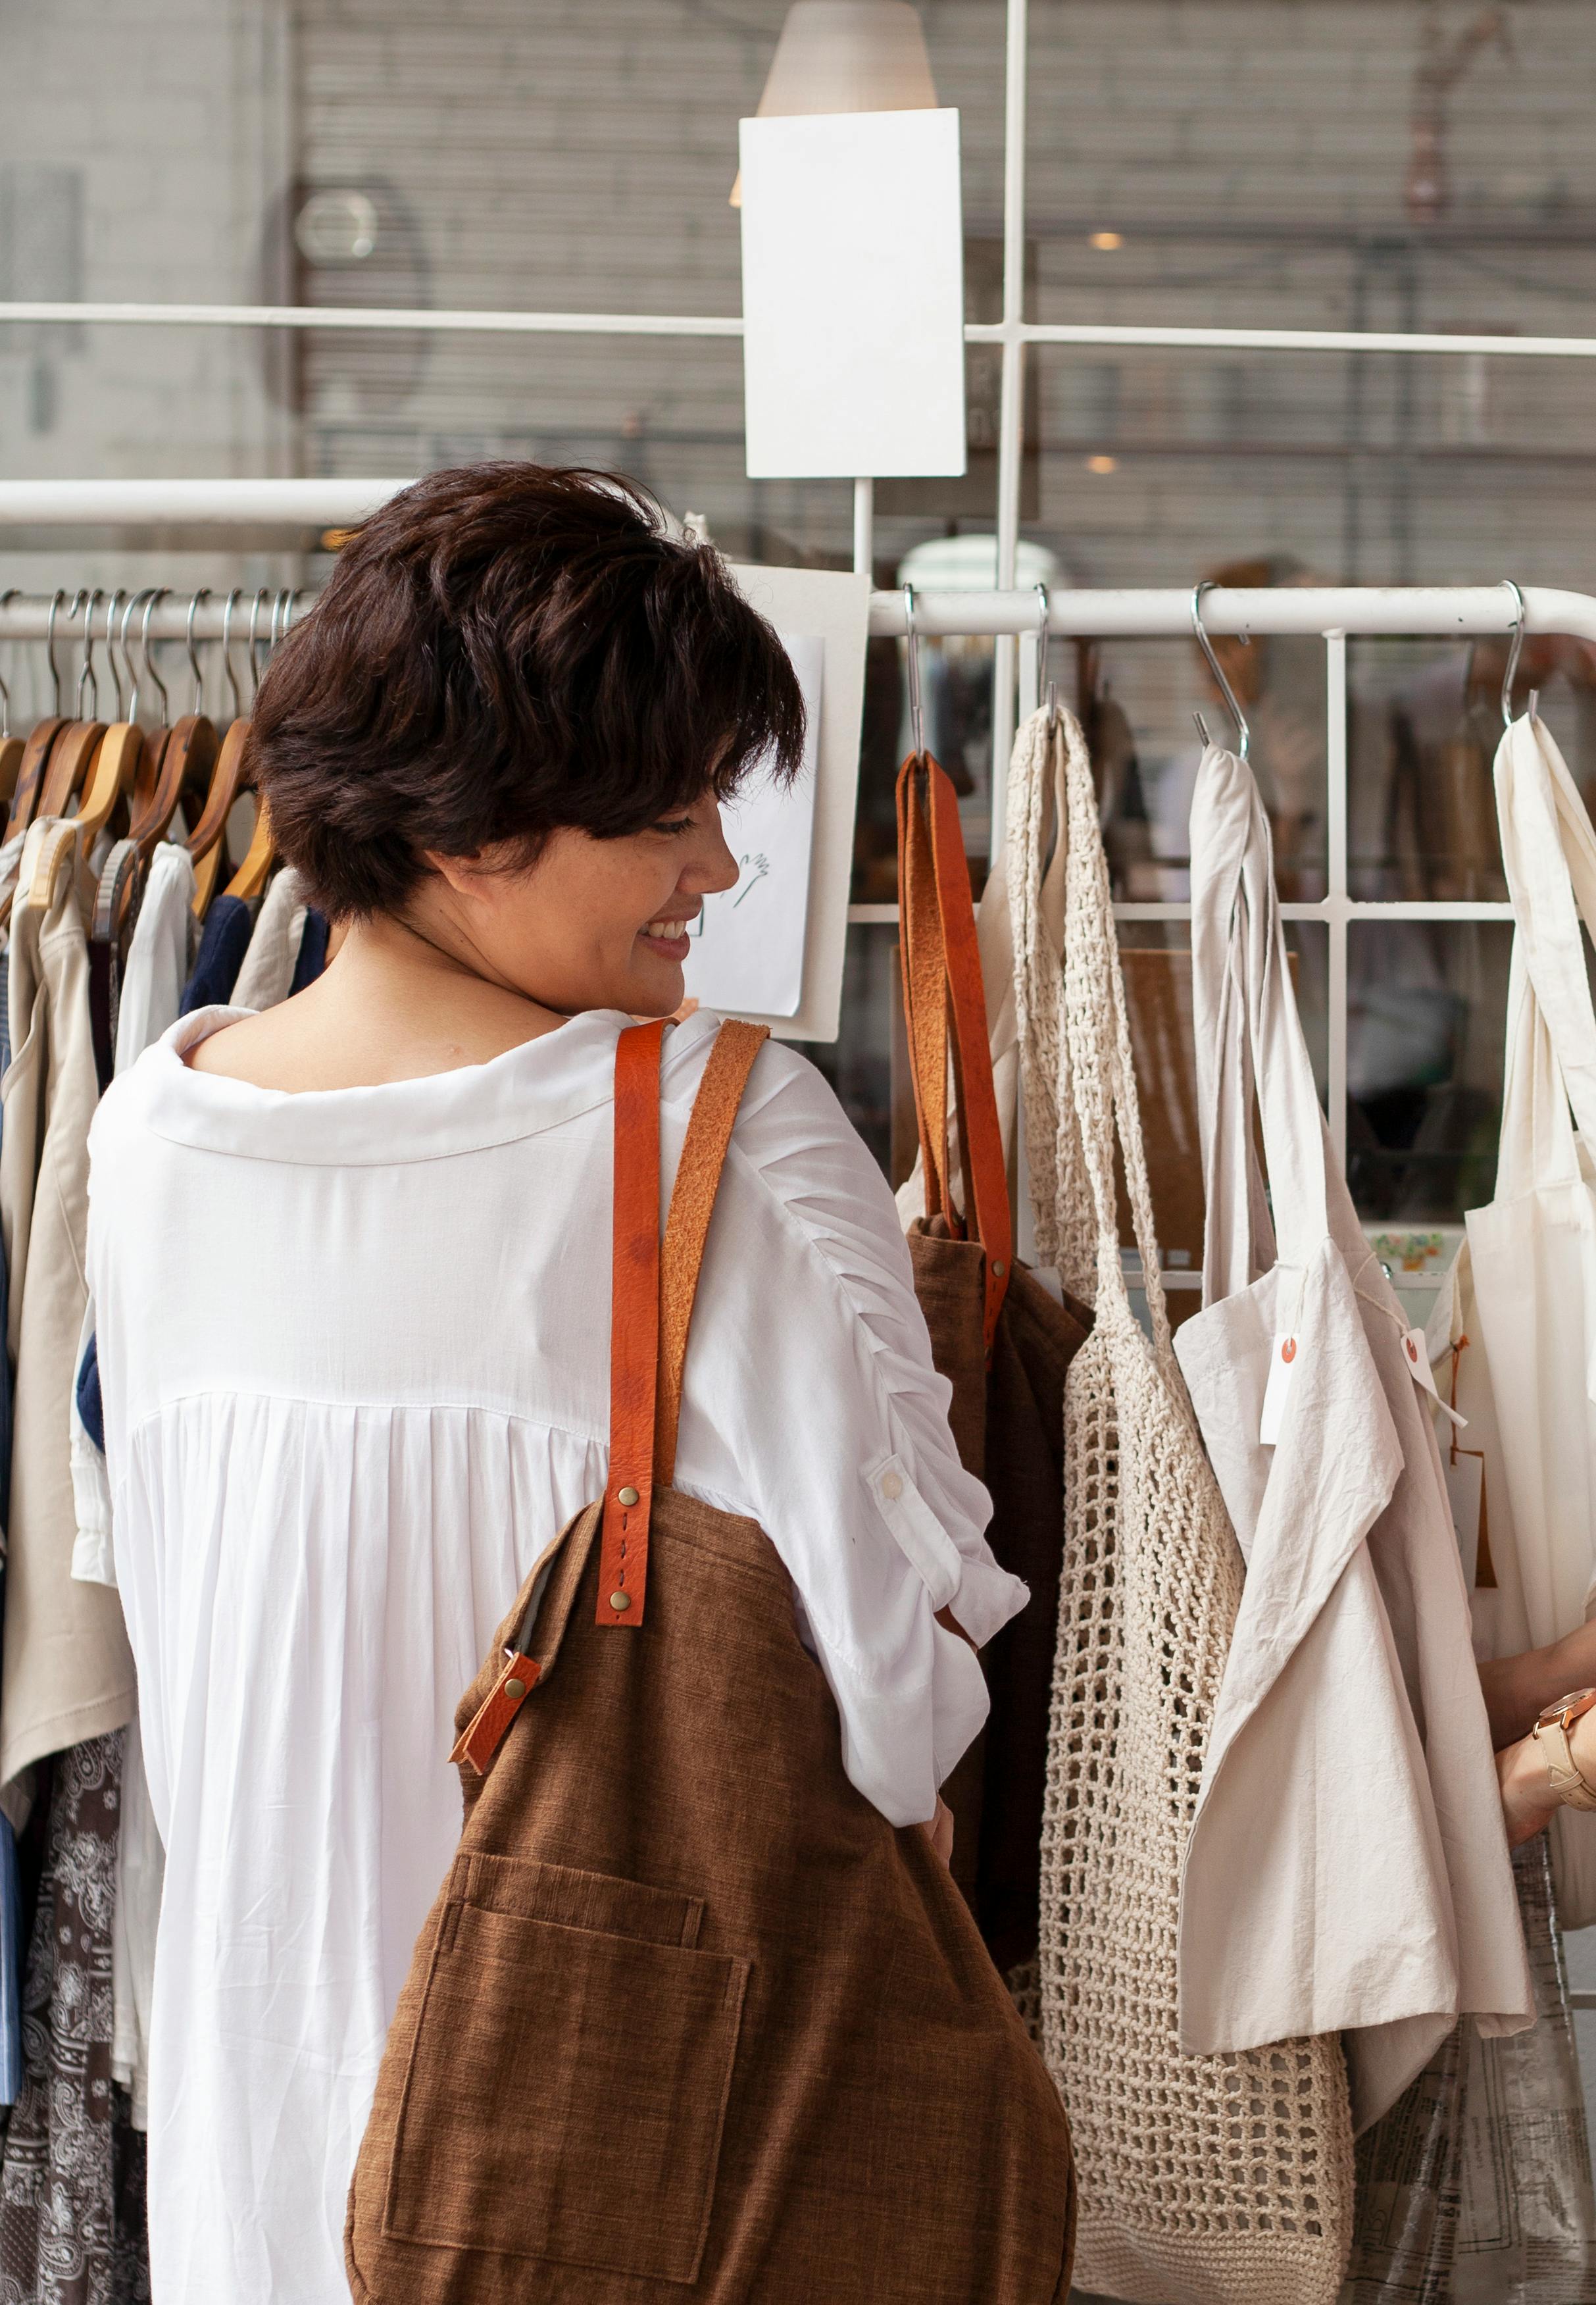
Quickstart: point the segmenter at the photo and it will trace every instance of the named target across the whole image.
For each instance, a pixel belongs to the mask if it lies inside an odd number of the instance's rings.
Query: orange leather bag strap
[[[645,1613],[649,1518],[655,1488],[668,1486],[673,1477],[687,1337],[709,1228],[735,1117],[751,1067],[768,1030],[735,1021],[721,1025],[706,1063],[676,1172],[662,1249],[659,1234],[659,1062],[663,1025],[629,1028],[617,1042],[615,1137],[615,1242],[612,1319],[610,1467],[604,1501],[597,1621],[601,1625],[641,1626]]]
[[[898,778],[900,948],[904,1009],[925,1182],[927,1217],[942,1216],[955,1233],[972,1233],[987,1252],[983,1338],[989,1357],[1012,1263],[1012,1221],[989,1050],[974,912],[955,794],[947,775],[928,754],[906,760]],[[962,1219],[952,1197],[948,1093],[949,1055],[956,1084],[966,1206]]]
[[[659,1067],[665,1025],[662,1020],[625,1029],[617,1040],[614,1097],[614,1170],[610,1452],[600,1539],[600,1585],[596,1620],[601,1624],[641,1624],[646,1581],[649,1517],[651,1503],[659,1325]]]
[[[674,1185],[662,1254],[660,1324],[660,1365],[656,1417],[655,1476],[660,1487],[669,1487],[674,1476],[686,1343],[708,1231],[735,1118],[753,1062],[769,1028],[728,1019],[718,1031],[697,1092]]]
[[[728,1020],[717,1033],[693,1106],[672,1195],[663,1248],[659,1238],[659,1067],[664,1024],[628,1028],[617,1042],[615,1105],[615,1247],[612,1298],[612,1391],[610,1467],[602,1510],[598,1625],[639,1625],[644,1614],[649,1517],[655,1485],[668,1486],[673,1476],[687,1336],[708,1231],[735,1117],[751,1069],[768,1028]],[[450,1756],[485,1775],[511,1723],[543,1671],[522,1645],[531,1637],[523,1625],[503,1655],[488,1691]]]

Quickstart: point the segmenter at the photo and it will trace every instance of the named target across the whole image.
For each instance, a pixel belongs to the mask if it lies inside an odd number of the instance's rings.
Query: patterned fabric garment
[[[128,2097],[111,2081],[112,1918],[123,1734],[115,1731],[54,1756],[47,1849],[29,1960],[23,2009],[23,2083],[0,2157],[0,2305],[149,2305],[144,2201],[144,2142],[130,2127]]]

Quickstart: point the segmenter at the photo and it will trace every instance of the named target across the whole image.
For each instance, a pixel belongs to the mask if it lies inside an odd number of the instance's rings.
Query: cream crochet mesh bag
[[[1065,712],[1051,737],[1040,713],[1019,731],[1008,787],[1006,875],[1014,934],[1016,1008],[1039,1255],[1097,1310],[1093,1331],[1071,1365],[1065,1390],[1065,1531],[1041,1867],[1040,2010],[1043,2049],[1069,2110],[1080,2193],[1075,2284],[1147,2305],[1331,2305],[1349,2253],[1354,2159],[1344,2063],[1335,2037],[1286,2041],[1268,2049],[1203,2058],[1183,2055],[1176,2038],[1176,1925],[1180,1877],[1216,1698],[1240,1598],[1242,1561],[1173,1357],[1157,1258],[1109,888],[1089,761],[1079,725]],[[1067,821],[1063,965],[1042,928],[1039,895],[1048,821],[1062,806]],[[1114,1187],[1116,1135],[1148,1285],[1151,1343],[1132,1312],[1122,1268]]]

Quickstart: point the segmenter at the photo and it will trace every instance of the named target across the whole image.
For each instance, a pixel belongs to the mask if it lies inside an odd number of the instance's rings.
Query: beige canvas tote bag
[[[1301,2037],[1223,2057],[1186,2055],[1178,2042],[1176,1937],[1179,1876],[1242,1584],[1242,1561],[1176,1366],[1158,1268],[1110,895],[1090,767],[1079,725],[1066,713],[1045,744],[1033,721],[1016,744],[1008,795],[1008,887],[1014,923],[1016,1008],[1040,1244],[1075,1294],[1095,1303],[1095,1328],[1073,1361],[1065,1385],[1065,1528],[1042,1856],[1041,2020],[1044,2051],[1070,2112],[1079,2191],[1076,2285],[1147,2305],[1331,2305],[1340,2284],[1352,2228],[1353,2168],[1345,2072],[1336,2040]],[[1050,804],[1060,786],[1066,889],[1062,965],[1042,931],[1039,910]],[[1124,1275],[1116,1214],[1116,1142],[1146,1278],[1151,1339],[1137,1322]]]
[[[1193,1007],[1207,1195],[1203,1309],[1180,1329],[1176,1354],[1248,1570],[1213,1725],[1182,1890],[1181,2037],[1203,2052],[1246,2047],[1291,2033],[1344,2033],[1355,2130],[1385,2114],[1464,2012],[1491,2035],[1524,2029],[1534,2012],[1485,1710],[1473,1666],[1470,1616],[1430,1412],[1405,1314],[1366,1238],[1330,1149],[1286,959],[1269,822],[1252,771],[1234,752],[1210,746],[1199,769],[1191,816]],[[1267,1204],[1252,1134],[1257,1101],[1271,1190]]]
[[[1524,716],[1505,733],[1494,766],[1503,861],[1515,914],[1500,1150],[1495,1198],[1465,1220],[1477,1331],[1492,1399],[1497,1450],[1484,1464],[1489,1560],[1514,1616],[1521,1596],[1524,1621],[1509,1629],[1537,1646],[1569,1633],[1586,1615],[1596,1559],[1596,1212],[1592,1150],[1596,1147],[1596,1033],[1581,923],[1596,928],[1596,835],[1572,778],[1545,724]],[[1551,1827],[1558,1910],[1565,1928],[1596,1922],[1596,1816],[1560,1809]],[[1468,1385],[1460,1382],[1459,1403],[1468,1414]]]

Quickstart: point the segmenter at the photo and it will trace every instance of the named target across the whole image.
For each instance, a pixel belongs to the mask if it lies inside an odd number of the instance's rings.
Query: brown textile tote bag
[[[936,761],[924,754],[906,761],[897,783],[902,982],[927,1206],[908,1234],[917,1295],[928,1323],[936,1367],[953,1385],[951,1421],[964,1468],[987,1484],[995,1509],[988,1539],[1001,1565],[1030,1586],[1031,1604],[998,1633],[983,1654],[992,1706],[985,1731],[943,1789],[955,1820],[953,1868],[998,1967],[1008,1975],[1035,1957],[1039,1931],[1040,1867],[1054,1647],[1063,1544],[1064,1384],[1068,1366],[1092,1323],[1090,1308],[1066,1294],[1061,1303],[1012,1255],[1011,1218],[968,867],[953,786]],[[964,1206],[955,1200],[950,1128],[956,1131]]]
[[[692,1115],[660,1248],[658,1024],[625,1030],[617,1042],[610,1462],[605,1494],[564,1528],[532,1569],[457,1718],[466,1818],[456,1857],[419,1940],[390,2033],[350,2195],[345,2259],[357,2305],[1065,2305],[1074,2205],[1067,2130],[1058,2097],[926,1831],[893,1828],[845,1775],[837,1714],[820,1668],[799,1638],[790,1577],[761,1529],[671,1486],[688,1322],[725,1151],[762,1031],[730,1023],[718,1033]]]

